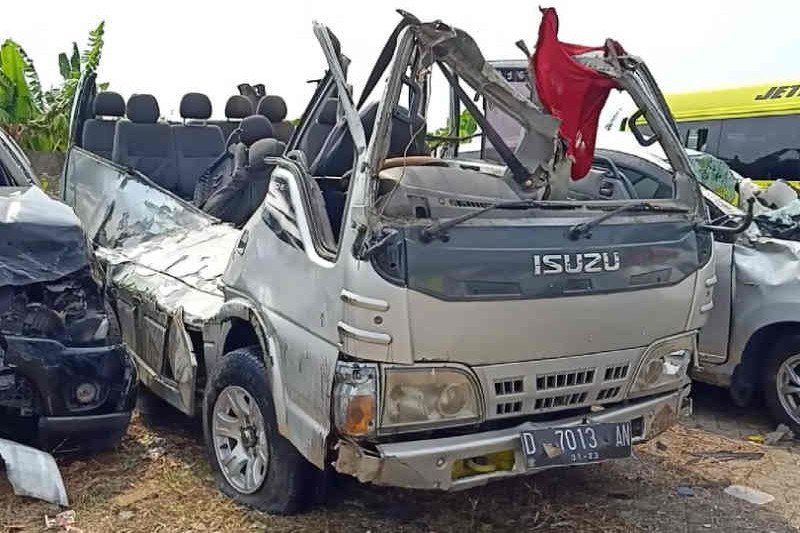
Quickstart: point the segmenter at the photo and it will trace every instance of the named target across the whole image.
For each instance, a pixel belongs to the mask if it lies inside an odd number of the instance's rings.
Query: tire
[[[773,349],[768,363],[764,370],[762,388],[765,402],[772,415],[778,423],[787,424],[796,434],[800,435],[800,335],[788,335],[778,340]],[[793,378],[788,369],[793,369],[794,375]]]
[[[316,470],[294,447],[290,442],[278,433],[272,394],[267,379],[267,371],[258,347],[248,347],[235,350],[225,355],[208,381],[203,402],[203,430],[208,456],[218,488],[227,496],[244,505],[273,514],[293,514],[301,511],[312,499],[312,488]]]

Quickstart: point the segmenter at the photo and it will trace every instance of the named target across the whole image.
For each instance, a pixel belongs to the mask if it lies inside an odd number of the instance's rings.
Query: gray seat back
[[[294,131],[294,127],[290,122],[285,120],[287,113],[287,108],[284,99],[276,95],[266,95],[260,99],[255,113],[265,116],[272,124],[275,139],[287,144]]]
[[[128,120],[120,120],[116,125],[112,159],[115,163],[138,170],[163,188],[174,191],[177,183],[177,168],[174,141],[170,126],[162,122],[158,122],[159,112],[158,103],[152,95],[146,94],[131,95],[127,103],[126,112]]]
[[[206,210],[209,201],[222,190],[228,189],[236,174],[249,165],[249,148],[261,139],[271,139],[273,135],[271,124],[266,117],[259,115],[252,115],[242,120],[240,127],[240,132],[237,136],[237,141],[229,145],[226,149],[225,156],[210,175],[208,179],[203,181],[196,189],[193,200],[194,204]],[[211,213],[218,217],[219,213]],[[220,202],[219,197],[214,203]]]
[[[222,130],[223,136],[228,144],[231,135],[240,125],[242,119],[253,114],[254,110],[252,104],[249,99],[241,95],[233,95],[227,100],[225,108],[225,114],[226,120],[221,120],[209,121],[208,123],[218,126]]]
[[[195,187],[200,176],[225,150],[225,142],[221,129],[215,125],[210,125],[205,122],[211,115],[211,103],[206,95],[199,93],[187,93],[182,99],[180,105],[180,113],[185,123],[171,126],[175,145],[177,162],[178,176],[175,192],[180,196],[187,199],[193,198]]]
[[[262,203],[266,195],[272,170],[272,166],[265,164],[264,157],[280,155],[285,148],[285,144],[275,139],[266,138],[255,141],[247,150],[248,160],[242,165],[236,167],[232,175],[225,177],[222,184],[208,199],[203,208],[208,213],[226,222],[230,222],[238,226],[245,224]]]
[[[125,115],[125,103],[121,95],[115,92],[101,92],[96,95],[93,104],[94,118],[86,120],[83,127],[81,145],[85,149],[110,160],[112,156],[116,124],[119,118]]]
[[[308,128],[300,142],[299,149],[305,154],[308,161],[314,161],[326,139],[335,126],[337,121],[338,105],[338,99],[334,97],[325,100],[315,120]]]

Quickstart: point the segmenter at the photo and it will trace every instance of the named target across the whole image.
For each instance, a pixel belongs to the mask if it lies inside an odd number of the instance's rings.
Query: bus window
[[[800,180],[800,115],[729,119],[723,121],[718,155],[728,163],[730,167],[744,176],[756,179],[774,179],[781,178],[789,180]]]
[[[708,128],[690,128],[687,132],[684,141],[684,146],[691,149],[702,151],[706,151],[707,149]]]
[[[679,122],[677,124],[681,140],[686,148],[702,151],[715,154],[717,149],[717,145],[720,129],[720,121],[701,121]]]

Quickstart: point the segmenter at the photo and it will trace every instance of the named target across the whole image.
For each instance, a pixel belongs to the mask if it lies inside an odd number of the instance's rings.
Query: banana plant
[[[41,111],[41,89],[35,69],[22,48],[12,40],[8,39],[0,47],[0,125],[18,125],[23,124],[35,118]]]
[[[87,71],[97,71],[102,53],[105,22],[101,21],[89,34],[88,46],[82,53],[73,41],[70,53],[61,53],[58,57],[59,71],[62,77],[61,85],[43,91],[33,63],[22,48],[15,41],[7,40],[0,49],[0,125],[12,135],[25,150],[65,152],[68,145],[70,111],[81,76]],[[100,90],[104,90],[108,84],[99,84]]]

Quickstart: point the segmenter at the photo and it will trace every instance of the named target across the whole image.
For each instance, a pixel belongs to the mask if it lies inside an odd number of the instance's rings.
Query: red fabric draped
[[[539,30],[537,45],[529,65],[533,72],[539,99],[547,111],[561,120],[560,134],[568,143],[567,153],[573,160],[571,175],[575,181],[585,176],[591,168],[600,113],[612,88],[618,88],[616,81],[577,62],[573,56],[592,51],[604,51],[605,47],[590,47],[560,42],[558,38],[558,18],[554,8],[542,9],[543,15]],[[615,43],[618,52],[623,52],[621,47]]]

